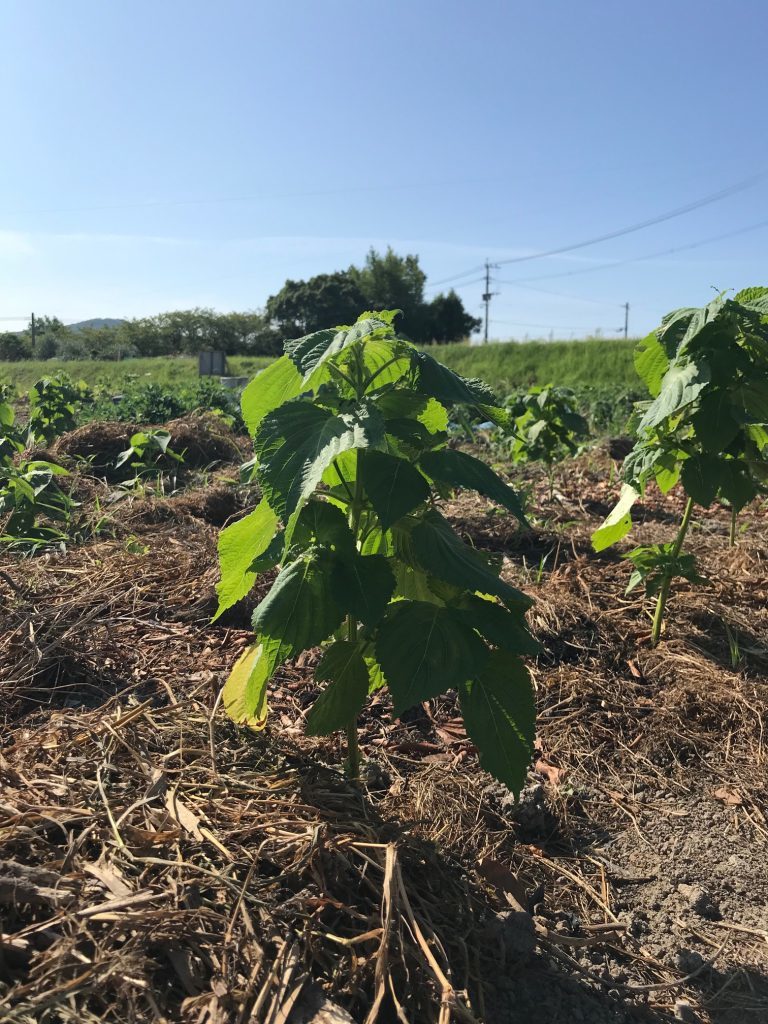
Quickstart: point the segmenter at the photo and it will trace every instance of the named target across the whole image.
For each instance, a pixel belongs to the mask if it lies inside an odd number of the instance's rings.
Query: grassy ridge
[[[194,385],[198,379],[197,359],[192,357],[154,357],[130,359],[119,362],[91,360],[31,360],[15,362],[0,362],[0,381],[10,381],[21,391],[27,391],[38,379],[63,371],[75,379],[82,379],[92,386],[103,386],[109,390],[118,391],[131,382],[146,383],[152,382],[168,387],[186,387]],[[269,357],[231,357],[228,362],[233,375],[251,376],[271,362]]]
[[[479,377],[501,393],[517,388],[531,385],[552,383],[571,387],[589,385],[628,388],[636,387],[640,381],[633,367],[632,353],[636,340],[606,340],[490,343],[480,346],[455,345],[435,346],[429,350],[440,362],[467,377]]]
[[[592,385],[632,387],[639,383],[632,362],[633,340],[590,340],[586,341],[522,342],[492,343],[482,346],[457,345],[433,346],[429,352],[446,365],[468,377],[480,377],[500,392],[535,384],[555,383],[567,386]],[[190,357],[129,359],[119,363],[100,361],[24,361],[13,363],[0,363],[0,381],[9,380],[20,390],[28,390],[37,379],[63,370],[76,379],[82,379],[92,386],[101,385],[116,392],[131,381],[154,382],[170,387],[192,386],[197,379],[197,360]],[[231,357],[228,364],[234,375],[251,376],[271,361],[265,357]]]

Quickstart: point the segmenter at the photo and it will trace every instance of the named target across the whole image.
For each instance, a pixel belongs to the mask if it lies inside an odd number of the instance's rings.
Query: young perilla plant
[[[679,482],[687,497],[677,536],[671,543],[638,547],[626,556],[635,566],[628,589],[644,582],[647,594],[657,596],[651,639],[654,646],[660,637],[665,606],[674,577],[701,583],[694,554],[683,554],[683,546],[696,503],[707,509],[719,499],[731,507],[730,542],[734,542],[737,516],[768,484],[768,289],[748,289],[729,300],[722,294],[701,309],[679,309],[664,318],[660,327],[637,345],[634,364],[653,399],[638,406],[636,421],[637,444],[624,462],[622,492],[614,509],[592,538],[594,548],[599,551],[621,540],[632,529],[631,509],[651,480],[666,494]]]
[[[576,410],[574,393],[567,388],[549,385],[545,387],[532,387],[528,393],[517,399],[509,407],[513,420],[513,431],[510,443],[510,453],[513,461],[527,463],[541,460],[547,468],[550,502],[554,493],[554,464],[569,455],[574,455],[578,448],[578,442],[588,435],[588,425],[586,419]]]
[[[253,615],[255,642],[236,663],[223,691],[224,706],[233,720],[259,729],[267,719],[267,684],[281,664],[307,648],[323,647],[314,679],[324,687],[305,720],[310,735],[347,730],[348,775],[360,775],[357,720],[369,694],[388,686],[396,715],[449,689],[457,690],[468,734],[479,749],[481,765],[516,792],[522,787],[535,736],[532,683],[521,657],[538,649],[524,618],[531,599],[499,577],[499,564],[462,542],[440,510],[440,499],[459,486],[476,490],[525,521],[517,493],[482,461],[447,446],[448,406],[465,406],[501,423],[506,415],[489,389],[479,380],[465,380],[395,335],[392,312],[364,313],[353,327],[321,331],[285,344],[285,354],[250,382],[242,397],[243,417],[254,439],[255,475],[263,497],[253,512],[221,532],[219,544],[221,575],[217,616],[246,595],[262,572],[279,565],[277,578]]]

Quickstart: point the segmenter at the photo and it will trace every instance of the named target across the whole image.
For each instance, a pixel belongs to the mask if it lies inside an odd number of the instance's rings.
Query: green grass
[[[194,385],[198,378],[196,357],[156,357],[131,359],[118,362],[90,360],[64,361],[60,360],[0,362],[0,381],[10,381],[20,391],[26,391],[39,379],[62,370],[76,380],[83,379],[91,386],[102,386],[112,391],[118,391],[131,382],[152,382],[171,387],[184,387]],[[232,357],[228,361],[232,374],[238,376],[251,376],[272,361],[267,357]]]
[[[474,346],[462,345],[435,346],[427,350],[444,364],[467,377],[479,377],[500,393],[535,384],[544,385],[551,383],[569,387],[590,385],[630,388],[639,386],[639,379],[633,365],[632,355],[636,340],[614,340],[500,342]]]
[[[639,385],[632,361],[633,340],[589,340],[584,341],[522,342],[495,343],[479,346],[461,344],[431,347],[429,352],[446,365],[469,377],[480,377],[500,393],[533,384],[555,383],[566,386],[594,385],[632,387]],[[191,357],[159,358],[129,359],[121,362],[89,361],[23,361],[15,363],[0,363],[0,381],[9,380],[21,391],[28,390],[38,378],[63,370],[76,379],[84,379],[90,386],[102,385],[110,390],[118,391],[131,381],[150,382],[176,387],[192,386],[197,378],[197,360]],[[270,362],[268,357],[231,357],[228,362],[233,375],[251,376]]]

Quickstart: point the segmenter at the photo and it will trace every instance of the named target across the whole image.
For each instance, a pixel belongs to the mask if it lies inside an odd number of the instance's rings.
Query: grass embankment
[[[462,344],[435,346],[429,352],[446,365],[469,377],[480,377],[501,392],[534,384],[555,383],[566,386],[600,385],[622,387],[635,387],[639,382],[632,363],[632,352],[635,340],[607,340],[492,343],[480,346]],[[66,362],[58,360],[0,363],[0,380],[9,380],[20,390],[28,390],[37,379],[63,370],[76,379],[82,379],[92,386],[101,385],[116,391],[133,381],[153,382],[171,387],[193,386],[197,378],[197,359],[190,357],[157,357],[125,360],[121,362],[87,360]],[[232,375],[251,376],[272,361],[267,357],[231,357],[228,361]]]
[[[435,346],[428,351],[441,362],[467,377],[479,377],[500,392],[536,384],[544,385],[550,383],[571,387],[588,385],[627,388],[637,387],[639,380],[633,366],[632,352],[637,340],[612,339],[608,340],[565,341],[496,342],[478,346],[456,345]]]
[[[152,382],[168,387],[186,387],[194,385],[198,379],[197,359],[192,357],[154,357],[148,358],[127,359],[120,362],[93,360],[30,360],[15,362],[0,362],[0,381],[10,381],[20,391],[26,391],[41,377],[51,376],[60,371],[65,372],[75,379],[81,379],[91,386],[103,386],[111,390],[118,390],[133,382],[148,383]],[[251,376],[271,362],[270,357],[232,357],[227,362],[233,375]]]

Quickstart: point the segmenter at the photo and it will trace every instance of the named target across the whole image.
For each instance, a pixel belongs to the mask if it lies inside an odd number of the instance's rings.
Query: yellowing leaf
[[[225,710],[231,719],[237,724],[243,724],[255,730],[263,729],[268,718],[267,697],[267,684],[270,676],[268,659],[264,658],[262,645],[258,644],[247,649],[236,662],[224,686],[222,699]]]

